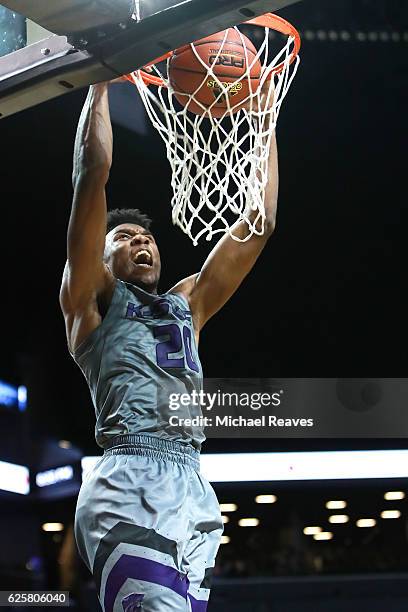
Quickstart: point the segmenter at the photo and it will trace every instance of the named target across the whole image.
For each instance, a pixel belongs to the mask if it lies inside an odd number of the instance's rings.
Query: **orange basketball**
[[[242,101],[257,90],[261,73],[261,63],[258,59],[254,59],[257,53],[256,49],[250,40],[244,35],[240,35],[236,29],[232,28],[201,39],[194,43],[195,53],[191,45],[186,45],[174,51],[169,61],[169,78],[171,85],[175,91],[175,96],[179,103],[193,113],[203,115],[209,107],[211,115],[215,117],[221,117],[228,107],[227,102],[227,97],[231,107],[235,107],[233,113],[240,109]],[[221,82],[226,85],[226,89],[222,90],[219,84],[212,75],[207,73],[207,67],[212,67],[214,73]],[[248,75],[236,82],[241,77],[246,73],[248,66],[252,66]],[[183,94],[194,94],[195,101]],[[204,110],[196,101],[204,105]]]

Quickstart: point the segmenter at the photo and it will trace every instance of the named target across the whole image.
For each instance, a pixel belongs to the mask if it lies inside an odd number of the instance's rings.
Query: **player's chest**
[[[124,303],[122,308],[121,317],[125,320],[131,322],[137,322],[146,324],[160,322],[166,323],[177,322],[191,322],[192,319],[190,311],[171,300],[166,298],[158,298],[148,303],[143,303],[137,300],[127,299]]]
[[[139,347],[145,347],[146,352],[154,351],[158,365],[163,368],[181,368],[200,373],[200,368],[194,334],[191,312],[173,301],[165,298],[159,298],[148,304],[144,304],[136,301],[127,300],[123,307],[121,315],[126,331],[127,342],[135,342]]]

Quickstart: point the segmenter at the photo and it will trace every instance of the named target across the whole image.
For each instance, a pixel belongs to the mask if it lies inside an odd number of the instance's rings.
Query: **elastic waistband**
[[[200,469],[200,453],[190,445],[175,441],[142,434],[125,434],[111,438],[103,444],[104,452],[105,455],[133,455],[146,456],[154,459],[163,460],[167,460],[188,465],[197,471]]]

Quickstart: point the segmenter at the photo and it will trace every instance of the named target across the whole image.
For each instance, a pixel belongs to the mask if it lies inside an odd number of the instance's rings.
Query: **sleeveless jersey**
[[[198,355],[191,313],[186,299],[180,294],[167,293],[162,295],[149,294],[138,287],[117,279],[111,303],[102,323],[80,345],[72,355],[87,380],[96,414],[95,434],[97,443],[103,447],[109,439],[117,435],[142,433],[189,444],[198,449],[205,438],[201,424],[183,423],[187,419],[200,423],[201,410],[197,402],[178,402],[179,395],[202,391],[202,370]]]

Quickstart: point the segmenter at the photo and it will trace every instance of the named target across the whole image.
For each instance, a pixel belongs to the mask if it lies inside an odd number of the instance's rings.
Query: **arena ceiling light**
[[[227,524],[230,520],[230,518],[228,516],[224,515],[222,515],[222,520],[223,524]]]
[[[277,500],[277,496],[273,495],[264,494],[260,495],[255,496],[255,502],[259,504],[272,504],[276,502]]]
[[[317,541],[328,541],[332,539],[333,539],[333,533],[331,532],[322,532],[314,535],[313,538]]]
[[[358,520],[357,519],[356,526],[362,528],[367,528],[374,527],[376,524],[376,520],[372,518],[362,518]]]
[[[326,502],[326,508],[332,510],[344,509],[347,505],[347,502],[343,500],[333,500]]]
[[[401,512],[398,510],[384,510],[386,511],[382,511],[380,516],[384,519],[397,519],[401,517]]]
[[[305,535],[315,535],[322,532],[322,528],[319,526],[308,526],[303,529],[304,536]]]
[[[223,512],[233,512],[237,510],[238,506],[234,503],[221,503],[220,506],[220,511]]]
[[[64,526],[62,523],[56,522],[47,522],[49,523],[44,523],[42,526],[42,530],[46,532],[60,532],[64,530]]]
[[[333,524],[343,524],[348,522],[349,520],[349,516],[345,515],[333,515],[328,518],[329,522]]]
[[[401,500],[405,498],[405,493],[402,491],[389,491],[384,494],[384,499],[387,500]]]
[[[221,542],[219,543],[224,544],[228,544],[230,541],[230,537],[225,535],[224,535],[222,536],[221,537]]]
[[[238,521],[238,525],[241,527],[257,527],[259,524],[259,519],[255,518],[243,518]]]

